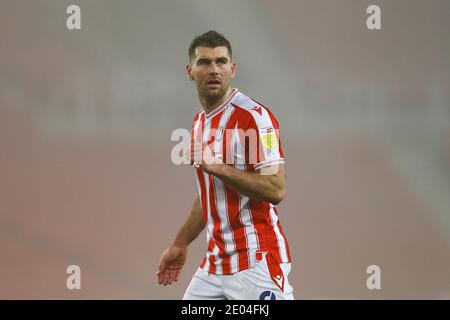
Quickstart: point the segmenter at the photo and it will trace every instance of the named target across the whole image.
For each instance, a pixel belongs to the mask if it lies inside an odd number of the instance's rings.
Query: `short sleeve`
[[[248,148],[247,159],[249,159],[249,163],[255,171],[265,167],[277,164],[284,163],[284,156],[281,144],[279,123],[271,111],[264,107],[256,106],[251,111],[252,117],[250,120],[249,126],[255,133],[257,144],[257,151],[254,157],[251,156],[251,148]]]

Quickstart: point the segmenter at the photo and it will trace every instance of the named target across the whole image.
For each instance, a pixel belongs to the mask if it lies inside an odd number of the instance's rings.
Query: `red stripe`
[[[205,224],[206,226],[208,222],[207,211],[207,203],[206,199],[207,199],[205,179],[204,178],[203,172],[200,168],[196,168],[196,173],[199,181],[201,192],[201,203],[202,213]],[[200,133],[202,132],[203,128],[203,124],[205,119],[203,115],[200,121],[199,127],[198,129]],[[200,136],[201,137],[196,137],[201,141],[202,137]]]
[[[215,274],[216,272],[215,260],[215,256],[214,255],[210,255],[209,259],[210,263],[209,273],[211,273]]]
[[[213,252],[213,250],[215,243],[213,238],[210,238],[208,245],[208,247],[207,251],[211,253]],[[206,256],[204,259],[205,265],[206,263]],[[211,271],[211,269],[211,265],[209,270],[206,271],[211,272],[210,269]],[[210,258],[209,260],[211,261]]]
[[[206,263],[206,257],[204,258],[203,259],[200,265],[200,268],[203,269]]]
[[[239,106],[234,104],[231,104],[236,108],[242,110],[242,112],[247,114],[246,120],[244,121],[241,120],[239,123],[239,129],[241,129],[245,132],[250,129],[254,130],[256,136],[256,140],[254,146],[253,146],[247,142],[245,144],[245,162],[251,165],[251,171],[253,171],[254,165],[261,162],[265,160],[263,149],[261,146],[259,131],[259,128],[253,115],[250,111]],[[251,150],[250,147],[256,148],[255,150]],[[256,160],[255,158],[256,153]],[[252,157],[249,156],[252,155]]]
[[[260,250],[268,250],[268,244],[270,241],[268,229],[266,225],[267,221],[267,210],[264,210],[264,205],[263,207],[264,202],[252,199],[249,200],[249,206],[254,226],[258,235]]]

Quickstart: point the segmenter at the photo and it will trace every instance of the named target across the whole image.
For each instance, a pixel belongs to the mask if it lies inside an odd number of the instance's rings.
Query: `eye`
[[[204,59],[200,59],[202,60],[198,60],[197,65],[203,65],[208,64],[208,61]]]

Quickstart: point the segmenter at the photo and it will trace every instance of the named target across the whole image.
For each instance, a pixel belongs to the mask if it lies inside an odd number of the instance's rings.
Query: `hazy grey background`
[[[204,234],[193,244],[180,282],[171,287],[158,287],[155,276],[159,258],[184,219],[196,191],[192,167],[172,165],[170,133],[177,128],[188,128],[199,105],[193,84],[186,79],[187,46],[194,36],[215,28],[231,41],[238,70],[234,86],[270,107],[279,120],[287,162],[288,194],[279,207],[280,217],[290,243],[294,260],[290,277],[297,299],[348,298],[450,298],[450,39],[450,2],[446,0],[420,1],[416,0],[366,1],[359,0],[257,1],[114,1],[0,0],[0,298],[45,299],[49,298],[80,299],[180,299],[204,253]],[[66,267],[74,263],[82,267],[82,291],[66,290]],[[72,3],[81,6],[82,30],[69,32],[66,27],[66,7]],[[383,30],[371,31],[366,28],[366,9],[371,3],[381,6]],[[373,264],[381,266],[381,290],[366,289],[366,268]]]

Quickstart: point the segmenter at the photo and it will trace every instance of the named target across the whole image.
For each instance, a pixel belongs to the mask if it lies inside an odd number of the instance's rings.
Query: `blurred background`
[[[187,215],[196,191],[193,168],[171,164],[172,130],[189,127],[199,105],[195,89],[186,76],[187,49],[193,37],[209,30],[218,30],[230,40],[238,67],[234,86],[270,107],[280,122],[288,176],[288,193],[278,209],[294,258],[290,278],[296,299],[416,299],[450,299],[450,29],[450,2],[446,0],[384,0],[222,1],[190,0],[151,1],[87,0],[0,0],[0,299],[180,299],[205,252],[204,233],[191,245],[188,261],[178,283],[167,288],[156,284],[158,261]],[[73,3],[81,7],[81,30],[66,29],[66,8]],[[73,263],[81,268],[81,290],[66,289],[66,268]],[[366,29],[367,9],[372,3],[381,6],[381,30]],[[366,285],[368,265],[381,267],[381,290],[369,290]]]

